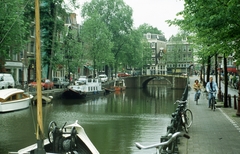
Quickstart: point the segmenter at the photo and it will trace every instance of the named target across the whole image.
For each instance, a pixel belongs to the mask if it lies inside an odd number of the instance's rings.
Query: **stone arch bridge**
[[[136,76],[126,77],[124,78],[127,88],[145,88],[147,86],[148,82],[154,79],[156,81],[160,81],[164,80],[165,83],[170,84],[172,88],[177,89],[182,89],[186,87],[187,83],[187,78],[186,76],[162,75],[145,75],[141,76]]]

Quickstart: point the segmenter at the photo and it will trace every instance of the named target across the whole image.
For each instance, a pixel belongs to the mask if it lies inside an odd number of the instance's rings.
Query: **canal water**
[[[105,96],[101,96],[97,98],[88,98],[84,100],[79,99],[71,100],[57,99],[53,100],[51,104],[43,105],[43,112],[45,135],[47,137],[48,124],[52,121],[56,122],[58,126],[62,126],[66,121],[68,125],[78,120],[79,124],[84,128],[86,133],[101,154],[108,154],[112,153],[117,154],[132,154],[155,153],[157,149],[141,150],[137,149],[134,142],[139,142],[145,145],[153,144],[159,142],[161,136],[165,135],[167,127],[170,123],[171,117],[171,113],[175,111],[176,105],[174,105],[174,101],[181,98],[184,89],[174,90],[166,86],[156,86],[152,85],[145,89],[128,89],[124,92],[115,92]],[[36,114],[36,106],[31,106],[30,108],[18,111],[0,114],[0,154],[6,154],[9,152],[15,152],[22,148],[23,148],[36,142],[35,136]]]

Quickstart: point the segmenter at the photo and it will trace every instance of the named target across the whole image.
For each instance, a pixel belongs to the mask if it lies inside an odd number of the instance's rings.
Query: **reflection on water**
[[[78,119],[80,125],[82,125],[89,137],[101,154],[107,154],[111,153],[120,154],[127,154],[154,153],[156,149],[144,150],[138,150],[135,146],[135,142],[139,142],[143,144],[147,145],[159,142],[160,137],[166,133],[166,129],[170,122],[171,114],[175,109],[174,101],[181,98],[183,90],[173,90],[167,87],[150,86],[146,89],[128,89],[124,92],[112,93],[106,96],[83,100],[79,99],[71,100],[58,99],[60,100],[53,100],[52,104],[46,105],[43,106],[43,115],[45,127],[45,134],[47,134],[48,125],[52,120],[56,121],[57,125],[61,126],[66,122],[71,123]],[[10,151],[15,151],[36,142],[35,135],[35,121],[36,106],[33,106],[27,109],[19,111],[0,114],[1,123],[0,136],[0,149],[1,153],[7,153]]]

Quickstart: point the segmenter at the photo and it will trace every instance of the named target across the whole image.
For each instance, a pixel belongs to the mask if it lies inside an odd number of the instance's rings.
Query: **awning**
[[[230,72],[234,73],[237,73],[237,70],[235,66],[227,66],[227,72],[232,73]]]
[[[92,66],[88,66],[84,65],[84,67],[91,71],[94,70]]]

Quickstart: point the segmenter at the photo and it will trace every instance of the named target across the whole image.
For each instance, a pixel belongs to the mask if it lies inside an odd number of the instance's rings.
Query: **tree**
[[[112,36],[111,38],[111,42],[113,42],[113,46],[111,50],[114,56],[115,68],[115,72],[117,69],[118,63],[121,58],[121,60],[123,59],[122,55],[127,56],[126,54],[121,54],[125,52],[123,51],[128,51],[127,54],[130,54],[131,50],[126,50],[127,43],[129,42],[129,34],[131,33],[133,21],[132,18],[132,9],[123,2],[123,0],[112,1],[106,0],[92,0],[91,2],[87,3],[84,4],[81,14],[83,18],[88,19],[86,18],[91,18],[95,16],[95,14],[98,14],[101,21],[104,22]],[[129,62],[125,61],[122,61],[122,63],[126,64]]]
[[[41,45],[41,50],[43,54],[42,61],[43,67],[46,68],[45,73],[46,71],[45,77],[50,78],[50,80],[52,76],[51,74],[53,69],[55,69],[57,65],[59,65],[60,61],[56,61],[59,60],[53,56],[56,55],[61,52],[62,40],[57,39],[59,35],[66,35],[62,32],[64,32],[64,25],[66,20],[69,16],[68,10],[70,12],[72,7],[73,9],[78,8],[78,6],[75,0],[70,0],[68,4],[68,5],[62,0],[43,0],[41,3],[40,15],[41,37],[41,41],[43,42]]]
[[[102,66],[104,62],[104,64],[109,64],[114,61],[112,60],[114,59],[113,55],[111,51],[113,44],[111,41],[113,35],[109,32],[107,27],[98,14],[92,14],[92,17],[85,20],[81,30],[81,34],[82,40],[84,43],[84,49],[87,54],[87,59],[91,60],[93,62],[94,70],[99,66]],[[97,72],[93,73],[96,74],[96,73]]]
[[[26,18],[24,18],[24,8],[25,10],[27,4],[31,2],[24,0],[13,0],[11,1],[1,1],[0,6],[0,35],[0,72],[5,72],[5,67],[4,67],[6,58],[7,59],[12,59],[11,55],[16,54],[23,51],[21,50],[23,50],[26,43],[26,36],[28,33],[28,29],[29,23],[25,22]]]

